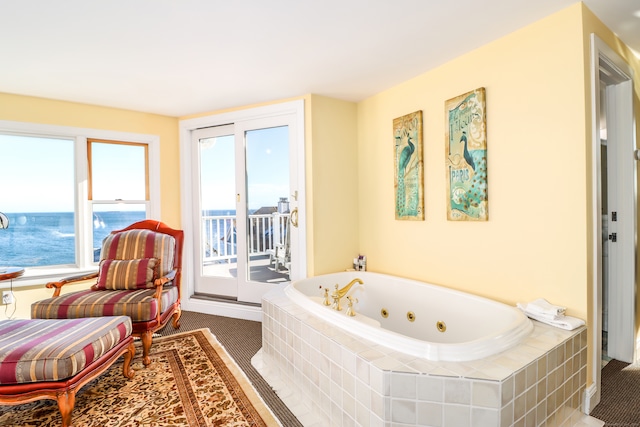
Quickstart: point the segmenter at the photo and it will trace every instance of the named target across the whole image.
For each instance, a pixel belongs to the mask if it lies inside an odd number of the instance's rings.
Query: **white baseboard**
[[[233,303],[229,303],[192,298],[188,298],[181,303],[183,310],[234,318],[256,321],[262,321],[262,311],[261,307]]]
[[[587,387],[584,393],[583,410],[585,414],[589,415],[591,412],[599,402],[597,394],[597,388],[595,383],[593,383],[588,387]]]

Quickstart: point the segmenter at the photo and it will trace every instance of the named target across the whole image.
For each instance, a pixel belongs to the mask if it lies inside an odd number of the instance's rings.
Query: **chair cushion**
[[[154,288],[154,281],[156,277],[156,269],[158,262],[158,258],[142,258],[144,259],[122,260],[108,259],[100,261],[97,289],[122,290],[145,289],[150,289]]]
[[[129,316],[134,323],[147,321],[155,319],[158,313],[158,302],[154,297],[155,289],[143,289],[139,290],[86,290],[64,294],[58,297],[45,299],[31,304],[31,317],[41,319],[61,319],[108,316]],[[177,301],[178,295],[177,286],[165,286],[162,293],[162,312]]]
[[[103,241],[101,252],[101,260],[132,260],[148,258],[157,258],[159,261],[159,277],[164,276],[168,273],[173,270],[175,251],[175,240],[173,236],[145,229],[133,229],[113,234],[108,235]]]
[[[0,320],[0,385],[62,380],[71,377],[82,371],[85,367],[102,356],[119,343],[132,334],[132,322],[127,316],[84,319],[54,320],[35,319],[17,320]]]

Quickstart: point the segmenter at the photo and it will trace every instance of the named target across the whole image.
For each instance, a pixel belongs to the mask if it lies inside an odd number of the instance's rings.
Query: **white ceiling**
[[[270,0],[0,0],[0,92],[12,93],[129,109],[173,116],[181,116],[313,93],[357,102],[425,72],[445,62],[573,4],[576,0]],[[585,4],[630,47],[640,53],[640,17],[640,0],[584,0]]]

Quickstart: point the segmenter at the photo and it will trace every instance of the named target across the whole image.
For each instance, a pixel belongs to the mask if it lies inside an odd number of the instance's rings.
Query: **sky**
[[[0,134],[0,190],[0,211],[8,213],[25,212],[74,212],[74,139],[48,138]],[[248,131],[246,138],[247,194],[250,211],[264,206],[276,206],[279,198],[289,196],[288,131],[287,126]],[[145,196],[143,165],[145,151],[138,145],[94,144],[92,150],[93,198],[105,200],[126,199],[142,200]],[[202,144],[201,165],[201,193],[203,209],[235,209],[235,157],[232,136],[212,139]]]
[[[73,159],[73,140],[68,139],[38,138],[0,134],[0,158],[2,166],[0,170],[0,212],[66,212],[73,211],[73,187],[74,174]]]
[[[288,127],[279,127],[249,131],[246,136],[246,164],[247,194],[249,210],[255,210],[264,206],[276,206],[280,197],[289,197],[289,172]],[[213,138],[201,139],[201,191],[202,209],[207,210],[220,210],[235,209],[235,197],[236,193],[234,137],[232,135]]]

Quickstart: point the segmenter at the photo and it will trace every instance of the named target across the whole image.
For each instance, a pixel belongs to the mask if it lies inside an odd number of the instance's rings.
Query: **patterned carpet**
[[[601,401],[593,410],[590,415],[605,422],[605,427],[640,427],[640,400],[637,393],[640,389],[640,365],[636,364],[631,365],[627,363],[615,360],[611,360],[602,370],[601,385]]]
[[[185,311],[182,313],[180,329],[176,331],[170,324],[159,333],[163,336],[167,336],[176,333],[204,328],[208,328],[218,340],[242,370],[267,405],[276,416],[284,427],[302,427],[302,425],[281,400],[270,386],[255,369],[251,364],[251,358],[262,348],[262,326],[261,322],[238,319]]]
[[[136,375],[130,380],[122,375],[122,359],[117,362],[101,376],[87,384],[76,396],[76,403],[73,413],[73,425],[87,427],[122,426],[146,426],[151,427],[184,426],[192,427],[243,426],[268,427],[279,424],[238,367],[215,339],[207,328],[154,339],[151,351],[152,364],[148,367],[143,367],[138,344],[138,355],[132,365]],[[0,426],[48,427],[60,425],[61,421],[56,402],[50,400],[41,400],[26,404],[0,408]]]
[[[88,384],[77,394],[73,417],[74,427],[136,426],[143,427],[189,426],[193,427],[216,426],[272,426],[280,424],[284,427],[301,427],[300,423],[251,364],[251,359],[261,347],[261,323],[191,312],[183,312],[180,329],[175,331],[170,324],[154,338],[152,349],[152,366],[143,369],[139,347],[132,365],[136,375],[129,381],[122,374],[122,358],[103,375]],[[0,406],[0,426],[25,427],[59,427],[60,418],[56,402],[49,400],[39,401],[17,406]],[[224,349],[197,352],[197,348],[215,348],[216,339]],[[231,375],[233,368],[243,371]],[[222,382],[216,372],[223,372]],[[210,330],[214,337],[202,328]],[[234,412],[228,408],[240,408]]]

